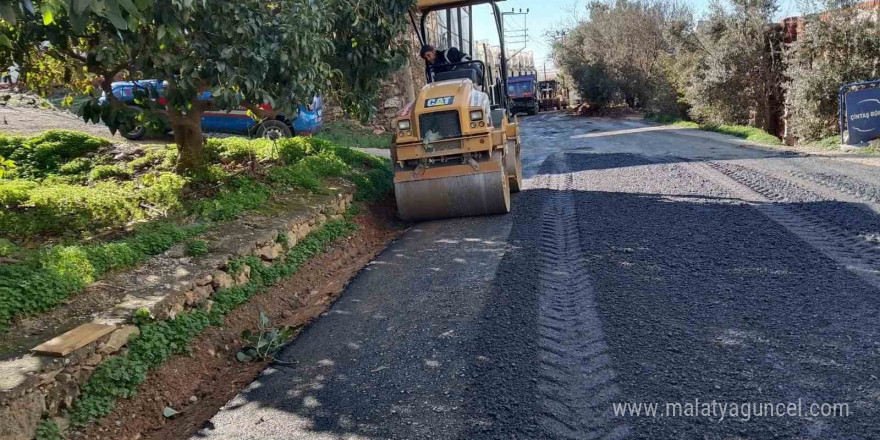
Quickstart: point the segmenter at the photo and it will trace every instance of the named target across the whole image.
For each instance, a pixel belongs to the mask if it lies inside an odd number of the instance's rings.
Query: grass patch
[[[180,314],[173,320],[158,322],[147,322],[140,325],[141,334],[128,343],[129,349],[127,355],[117,356],[99,365],[92,376],[81,389],[82,393],[71,411],[71,421],[74,426],[82,427],[99,418],[108,415],[114,408],[118,399],[136,396],[140,384],[145,381],[149,370],[157,367],[170,356],[187,353],[192,340],[210,325],[222,325],[225,315],[281,279],[295,274],[309,259],[322,252],[333,242],[357,230],[357,224],[351,221],[352,211],[342,220],[329,222],[319,229],[311,233],[289,250],[284,260],[265,267],[261,261],[251,256],[230,261],[230,268],[238,271],[246,265],[250,267],[250,278],[248,284],[218,290],[211,299],[215,302],[209,311],[201,307]]]
[[[841,139],[839,135],[833,135],[821,139],[807,142],[802,145],[806,147],[827,150],[839,150],[841,142]]]
[[[27,178],[40,178],[57,172],[62,165],[74,159],[82,157],[110,144],[107,140],[99,138],[80,132],[65,130],[50,130],[30,138],[26,138],[14,136],[0,136],[0,155],[14,162],[16,167],[14,172],[17,176]]]
[[[201,225],[181,226],[170,223],[147,224],[137,229],[131,237],[115,242],[91,245],[60,245],[34,252],[21,264],[0,264],[0,329],[4,329],[14,317],[44,312],[58,305],[71,295],[79,292],[87,285],[108,272],[133,266],[168,249],[176,243],[203,232],[205,227]]]
[[[342,147],[359,148],[381,148],[386,149],[390,147],[394,135],[388,132],[376,135],[372,129],[364,127],[352,121],[346,120],[339,120],[328,124],[319,132],[314,136],[319,138],[324,139]]]
[[[186,251],[187,255],[195,257],[206,255],[209,251],[209,246],[207,242],[203,240],[194,239],[187,242],[186,245]]]
[[[666,125],[670,125],[687,128],[691,128],[725,134],[744,139],[751,142],[775,146],[782,145],[782,141],[777,137],[755,127],[736,125],[715,125],[701,124],[691,121],[685,121],[669,115],[660,115],[650,114],[645,116],[645,119]]]

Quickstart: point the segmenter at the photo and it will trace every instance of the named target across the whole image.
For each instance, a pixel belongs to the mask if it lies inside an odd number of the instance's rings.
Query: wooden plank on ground
[[[72,352],[81,348],[110,333],[116,329],[117,326],[93,323],[86,323],[75,328],[61,335],[43,343],[31,350],[35,353],[61,357],[66,356]]]

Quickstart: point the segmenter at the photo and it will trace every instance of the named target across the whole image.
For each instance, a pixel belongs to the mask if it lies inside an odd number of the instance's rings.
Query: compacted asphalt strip
[[[580,118],[553,112],[521,119],[526,183],[508,215],[417,223],[354,278],[341,298],[279,355],[280,360],[231,401],[192,438],[207,439],[855,439],[880,438],[880,302],[878,296],[880,265],[880,175],[875,167],[840,158],[807,156],[753,146],[723,135],[651,125],[635,119]]]

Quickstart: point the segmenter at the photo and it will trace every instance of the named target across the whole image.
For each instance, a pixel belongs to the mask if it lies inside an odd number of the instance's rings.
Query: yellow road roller
[[[511,114],[507,85],[507,73],[501,16],[495,1],[418,0],[410,16],[422,44],[427,42],[426,21],[431,14],[485,3],[492,7],[500,42],[501,55],[495,70],[482,61],[466,59],[460,62],[430,65],[426,68],[427,84],[419,91],[415,100],[404,107],[398,115],[396,122],[397,131],[391,153],[394,164],[394,184],[399,216],[407,221],[507,213],[511,210],[510,193],[519,191],[522,185],[521,147],[517,118]]]

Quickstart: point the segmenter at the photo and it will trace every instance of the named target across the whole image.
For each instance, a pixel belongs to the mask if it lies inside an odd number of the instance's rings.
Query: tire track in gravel
[[[815,183],[834,190],[839,191],[870,203],[880,203],[880,187],[877,186],[846,175],[815,172],[797,171],[792,173],[793,176]]]
[[[538,324],[538,349],[540,364],[537,387],[542,409],[538,422],[546,438],[563,439],[621,439],[629,435],[629,427],[611,419],[611,403],[619,399],[621,392],[617,384],[597,309],[593,284],[589,278],[587,265],[582,253],[572,192],[572,175],[565,171],[565,161],[557,156],[547,159],[554,161],[558,172],[541,177],[552,191],[545,201],[539,233],[538,260],[539,269]]]
[[[820,197],[794,184],[736,164],[710,161],[705,163],[688,163],[694,170],[706,177],[756,202],[753,207],[771,219],[780,224],[806,242],[863,279],[876,288],[880,289],[880,247],[851,231],[839,226],[825,218],[823,214],[805,203],[818,202]],[[798,203],[781,203],[791,202],[793,197]],[[871,216],[866,210],[864,216]]]

